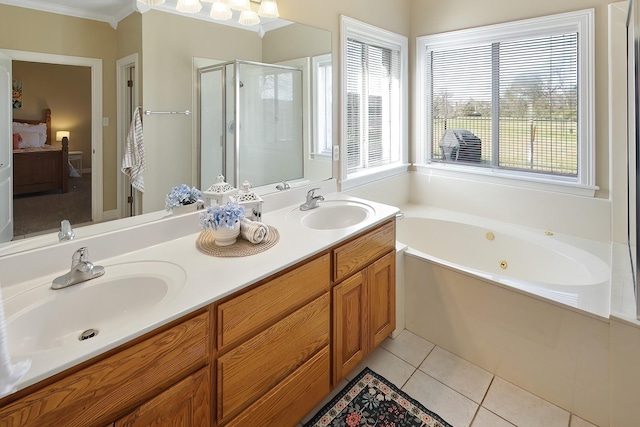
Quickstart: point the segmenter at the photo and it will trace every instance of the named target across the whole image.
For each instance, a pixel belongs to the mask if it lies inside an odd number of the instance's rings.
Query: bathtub
[[[396,222],[397,246],[405,249],[398,256],[396,283],[402,297],[405,329],[485,370],[599,426],[609,426],[609,391],[609,351],[610,271],[611,245],[568,236],[548,230],[540,230],[424,206],[407,205],[399,207],[406,217]]]
[[[538,230],[494,221],[454,212],[435,209],[414,207],[408,208],[403,219],[397,221],[397,240],[408,246],[406,254],[503,286],[538,297],[543,298],[605,318],[609,317],[610,303],[610,289],[609,245],[563,236],[548,230]]]

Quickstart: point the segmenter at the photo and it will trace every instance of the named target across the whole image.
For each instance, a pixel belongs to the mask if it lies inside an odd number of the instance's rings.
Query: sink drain
[[[95,337],[98,333],[98,330],[94,329],[88,329],[83,332],[82,332],[78,338],[81,342],[82,341]]]

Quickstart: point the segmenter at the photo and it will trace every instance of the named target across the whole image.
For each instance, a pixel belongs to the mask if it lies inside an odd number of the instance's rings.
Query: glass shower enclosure
[[[246,179],[254,188],[286,180],[301,179],[304,175],[303,148],[303,112],[302,71],[292,67],[237,60],[199,69],[200,187],[205,189],[214,183],[218,174],[223,174],[227,182],[238,189]]]

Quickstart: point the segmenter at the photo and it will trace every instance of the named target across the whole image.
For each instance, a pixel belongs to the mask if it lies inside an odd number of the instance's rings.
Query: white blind
[[[347,42],[347,71],[346,75],[347,97],[347,169],[349,173],[372,167],[382,166],[399,161],[401,152],[401,128],[400,51],[392,48],[378,46],[350,37]]]
[[[575,177],[578,172],[578,33],[563,34],[454,49],[433,51],[426,58],[431,84],[426,88],[431,101],[431,161],[471,163],[475,165]]]

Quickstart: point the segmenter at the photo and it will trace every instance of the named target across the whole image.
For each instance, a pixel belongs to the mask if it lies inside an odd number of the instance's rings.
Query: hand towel
[[[15,391],[16,385],[19,381],[29,369],[31,365],[31,361],[29,359],[13,364],[11,362],[8,347],[8,342],[6,330],[3,301],[0,286],[0,398]]]
[[[139,108],[134,109],[134,116],[125,143],[125,150],[122,161],[121,171],[131,179],[131,185],[140,192],[144,192],[144,180],[143,176],[145,168],[145,153],[143,139],[143,132]]]
[[[240,233],[243,238],[254,244],[260,243],[266,240],[269,234],[269,227],[263,223],[250,220],[246,218],[242,218],[240,221]]]

